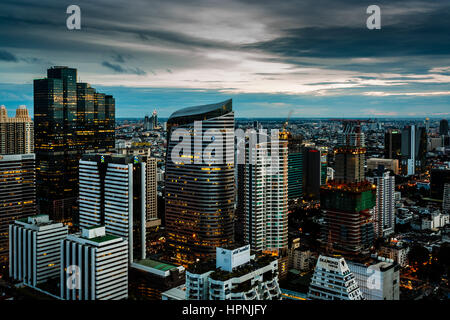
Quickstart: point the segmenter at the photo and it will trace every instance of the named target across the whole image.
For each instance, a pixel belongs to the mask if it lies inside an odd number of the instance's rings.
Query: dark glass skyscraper
[[[211,142],[220,138],[215,134],[211,135],[208,130],[215,129],[223,134],[223,143],[220,147],[225,155],[227,146],[234,152],[234,113],[232,109],[232,99],[220,103],[182,109],[172,114],[167,122],[168,140],[165,180],[166,208],[166,226],[169,249],[178,263],[188,265],[199,259],[210,258],[214,256],[216,248],[226,246],[233,242],[234,183],[234,165],[233,160],[225,159],[220,163],[205,163],[204,158],[208,156],[209,151],[208,146]],[[182,161],[177,161],[172,158],[172,150],[181,142],[173,136],[176,129],[186,129],[184,138],[190,139],[191,155],[183,155]],[[202,130],[194,135],[194,121],[201,121]],[[195,148],[194,141],[196,137],[200,139],[200,145]],[[226,130],[231,131],[231,135],[225,135]]]
[[[446,119],[442,119],[440,122],[439,133],[441,136],[447,136],[449,131],[449,127],[448,122]]]
[[[106,107],[104,94],[99,94],[86,83],[76,83],[77,75],[77,69],[61,66],[48,69],[47,78],[34,80],[34,116],[35,146],[37,173],[37,195],[40,211],[50,215],[51,219],[58,221],[73,222],[74,214],[77,210],[78,182],[78,163],[82,153],[88,151],[105,151],[114,147],[114,100],[110,95],[108,108]]]

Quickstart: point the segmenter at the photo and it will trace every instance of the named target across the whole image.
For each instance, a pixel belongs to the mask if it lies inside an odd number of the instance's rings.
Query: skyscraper
[[[0,156],[0,265],[5,266],[8,260],[8,234],[9,226],[13,221],[31,216],[36,214],[36,199],[35,170],[35,154],[22,154],[20,155],[6,155]]]
[[[271,142],[267,143],[259,143],[255,145],[250,144],[246,145],[249,150],[246,153],[246,173],[244,178],[245,190],[245,217],[244,224],[245,242],[250,244],[252,250],[257,251],[272,252],[277,255],[288,247],[288,192],[287,188],[288,174],[288,142],[285,140],[280,140],[275,148],[279,150],[273,150]]]
[[[414,175],[416,172],[416,170],[421,170],[425,164],[425,160],[427,145],[427,136],[426,131],[424,127],[416,127],[415,125],[411,125],[405,127],[402,131],[401,156],[402,154],[401,166],[401,170],[403,175]]]
[[[401,159],[401,152],[402,138],[401,131],[397,129],[388,129],[385,133],[385,137],[384,142],[385,140],[384,158],[387,159]]]
[[[440,122],[439,130],[439,134],[442,136],[448,136],[449,134],[449,128],[448,121],[446,119],[442,119]]]
[[[86,83],[77,83],[77,69],[58,66],[47,70],[47,78],[34,80],[34,116],[35,146],[37,170],[37,196],[41,212],[48,213],[52,219],[57,221],[74,222],[74,213],[77,209],[78,181],[78,163],[82,153],[86,151],[105,151],[114,147],[114,98],[98,93]]]
[[[230,245],[233,241],[234,189],[234,116],[231,99],[220,103],[182,109],[172,114],[167,122],[168,138],[165,179],[165,193],[166,197],[165,210],[166,231],[169,248],[173,253],[175,260],[184,265],[192,263],[197,259],[214,257],[216,247]],[[182,137],[185,148],[191,150],[174,159],[172,153],[176,154],[180,143]],[[220,161],[211,161],[212,153],[210,143],[216,146],[215,155],[227,155],[225,160]],[[227,154],[231,153],[231,160]]]
[[[322,166],[321,165],[321,155],[320,151],[315,148],[309,147],[305,147],[303,150],[303,167],[304,171],[303,176],[303,195],[305,199],[312,199],[316,200],[320,198],[321,173]]]
[[[377,237],[384,237],[394,233],[395,219],[395,202],[394,198],[395,186],[395,176],[390,176],[390,172],[379,172],[374,179],[376,186],[376,205],[374,209],[374,220],[375,232]]]
[[[79,169],[80,173],[79,178],[80,182],[79,197],[80,227],[87,228],[99,225],[105,225],[106,233],[118,236],[129,242],[129,261],[146,258],[146,244],[147,226],[156,219],[156,161],[148,156],[133,156],[113,154],[85,154],[80,161]]]
[[[25,106],[20,106],[16,111],[16,115],[12,118],[8,117],[7,111],[5,106],[0,106],[0,154],[24,154],[33,153],[34,149],[34,130],[33,123],[30,116],[28,115],[28,111]]]
[[[304,172],[303,165],[303,161],[302,138],[301,136],[295,136],[289,135],[288,138],[288,199],[291,200],[299,199],[303,197],[303,178]]]
[[[354,255],[371,246],[374,239],[373,216],[373,209],[375,205],[375,186],[365,180],[364,169],[364,161],[366,149],[362,145],[362,140],[357,138],[350,140],[340,140],[350,144],[344,145],[339,145],[335,150],[335,163],[336,167],[335,180],[329,181],[327,185],[321,186],[321,190],[320,199],[321,207],[325,212],[326,227],[323,234],[327,247],[327,251],[335,251],[345,254]],[[361,129],[355,128],[356,133]]]

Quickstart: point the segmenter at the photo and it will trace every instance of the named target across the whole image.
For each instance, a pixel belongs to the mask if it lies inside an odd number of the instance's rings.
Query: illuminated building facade
[[[40,210],[42,212],[48,213],[52,219],[69,223],[76,223],[78,184],[78,164],[82,153],[88,151],[106,151],[114,146],[114,133],[115,105],[114,98],[98,93],[86,83],[77,83],[77,69],[58,66],[47,69],[47,78],[34,80],[34,120],[35,146],[37,173],[37,194]]]
[[[273,154],[271,143],[259,143],[254,146],[247,145],[246,160],[246,173],[244,178],[245,190],[245,218],[244,223],[245,243],[249,243],[252,249],[258,252],[265,251],[273,251],[277,252],[288,248],[288,201],[287,197],[288,193],[288,152],[287,141],[279,140],[276,154]]]
[[[268,256],[256,256],[250,254],[250,245],[234,248],[216,248],[216,266],[205,263],[198,263],[187,270],[186,275],[186,300],[281,300],[281,291],[278,282],[278,262],[275,258]]]
[[[39,215],[17,220],[9,226],[10,240],[9,244],[10,260],[9,273],[10,277],[34,287],[43,282],[49,279],[58,278],[60,274],[60,241],[68,235],[68,227],[60,223],[54,222],[49,219],[48,215]]]
[[[301,199],[303,195],[303,174],[304,176],[303,162],[302,137],[289,135],[288,140],[288,199],[290,200]]]
[[[60,270],[60,297],[64,300],[119,300],[128,298],[128,245],[127,241],[114,235],[105,234],[105,226],[95,226],[87,229],[83,228],[81,233],[68,235],[60,244],[61,265]],[[68,272],[69,268],[72,273],[77,273],[77,278]]]
[[[129,242],[130,263],[136,259],[146,259],[146,248],[147,228],[155,219],[155,206],[156,180],[155,173],[156,160],[146,156],[133,156],[113,154],[85,154],[80,161],[79,170],[79,177],[80,181],[79,194],[80,227],[86,228],[98,225],[104,225],[107,233],[121,237]]]
[[[191,264],[198,259],[205,259],[214,257],[216,247],[228,245],[233,242],[234,190],[234,116],[231,99],[220,103],[182,109],[172,114],[167,122],[168,140],[165,179],[165,218],[168,246],[176,262],[185,265]],[[221,152],[227,156],[227,149],[231,151],[231,159],[226,156],[220,163],[207,161],[212,153],[208,147],[212,141],[219,141],[221,135],[223,144],[219,143],[216,152]],[[188,142],[186,147],[193,151],[190,155],[183,154],[181,160],[172,159],[173,150],[180,142],[179,137]],[[202,127],[194,132],[194,122]]]
[[[309,299],[320,300],[364,300],[363,296],[354,275],[349,268],[344,258],[339,258],[320,255],[317,262],[311,282],[309,287],[308,296]]]
[[[4,268],[8,261],[8,240],[9,226],[13,221],[35,215],[36,213],[35,156],[34,154],[24,154],[20,155],[0,155],[0,267]]]
[[[24,154],[33,153],[34,149],[34,127],[31,119],[25,106],[20,106],[16,111],[16,115],[12,118],[8,117],[7,111],[5,106],[0,106],[0,154]]]
[[[335,154],[335,179],[328,182],[327,185],[321,186],[321,196],[320,194],[321,208],[325,213],[326,228],[324,228],[323,239],[326,242],[328,251],[335,251],[344,254],[354,255],[371,246],[374,240],[373,209],[376,203],[376,186],[365,180],[364,167],[364,162],[366,149],[362,147],[363,143],[362,139],[350,139],[347,145],[340,145],[334,150]],[[353,132],[359,132],[358,125]]]
[[[376,186],[376,204],[374,208],[374,222],[376,237],[385,237],[390,235],[394,233],[395,221],[395,201],[394,197],[395,187],[395,177],[390,175],[389,171],[377,175],[374,179]]]

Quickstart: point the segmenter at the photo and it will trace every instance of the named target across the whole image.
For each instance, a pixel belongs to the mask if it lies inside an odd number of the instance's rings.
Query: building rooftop
[[[160,261],[148,259],[144,259],[135,262],[136,264],[140,264],[147,267],[153,268],[158,270],[165,271],[174,269],[178,268],[176,266],[165,263]]]

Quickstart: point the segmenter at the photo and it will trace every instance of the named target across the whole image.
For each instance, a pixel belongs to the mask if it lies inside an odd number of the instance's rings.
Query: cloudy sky
[[[65,65],[77,68],[79,80],[90,83],[99,90],[116,96],[117,117],[142,117],[156,108],[161,117],[166,117],[179,108],[231,99],[238,117],[286,117],[292,109],[294,117],[450,117],[450,0],[431,1],[299,0],[268,1],[236,0],[159,0],[88,0],[0,0],[0,105],[6,105],[11,114],[18,105],[27,105],[32,112],[33,100],[32,79],[45,77],[47,68],[54,65]],[[68,30],[66,26],[66,7],[76,3],[81,9],[81,30]],[[381,30],[367,30],[367,7],[373,3],[381,7]]]

